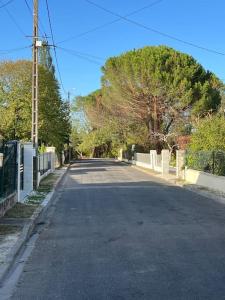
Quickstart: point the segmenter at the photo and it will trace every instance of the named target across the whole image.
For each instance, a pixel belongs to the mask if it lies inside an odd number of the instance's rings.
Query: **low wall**
[[[38,187],[40,183],[42,179],[43,179],[49,175],[50,174],[54,172],[54,171],[55,170],[51,169],[49,170],[43,174],[41,175],[39,171],[38,174]]]
[[[12,207],[14,206],[14,205],[17,201],[17,194],[16,192],[8,196],[3,200],[0,203],[0,217],[4,216],[4,215],[7,211],[8,210]]]
[[[135,165],[138,166],[149,169],[152,169],[152,166],[150,164],[138,161],[135,161]]]
[[[185,180],[189,183],[198,185],[223,192],[225,193],[225,176],[219,176],[211,174],[204,172],[191,169],[185,169]]]

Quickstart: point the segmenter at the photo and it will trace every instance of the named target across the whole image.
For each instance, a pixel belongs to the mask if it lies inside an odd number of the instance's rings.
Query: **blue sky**
[[[108,57],[117,55],[128,50],[149,45],[167,45],[183,52],[190,54],[207,69],[211,70],[225,82],[225,55],[219,55],[205,51],[159,35],[122,20],[90,33],[78,37],[78,35],[117,18],[82,0],[66,0],[62,1],[48,0],[49,4],[55,41],[58,46],[75,51],[73,55],[61,49],[56,49],[63,83],[65,90],[71,92],[72,96],[79,95],[84,95],[100,87],[101,66]],[[128,18],[159,31],[175,37],[225,54],[225,0],[163,0],[152,6]],[[27,8],[24,0],[14,0],[6,6],[8,13],[2,6],[10,0],[0,0],[0,20],[1,36],[0,59],[31,59],[31,48],[5,54],[2,50],[18,48],[31,45],[31,40],[23,35],[32,35],[32,16]],[[96,3],[123,16],[157,1],[155,0],[92,0]],[[39,11],[42,30],[50,37],[50,33],[46,11],[45,0],[39,0]],[[32,7],[33,0],[27,0],[28,4]],[[16,26],[8,14],[16,20]],[[58,43],[66,39],[70,40]]]

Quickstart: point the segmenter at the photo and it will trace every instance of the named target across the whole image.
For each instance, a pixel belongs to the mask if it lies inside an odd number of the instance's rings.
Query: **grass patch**
[[[29,196],[27,199],[26,203],[28,204],[35,205],[39,205],[45,198],[48,193],[51,192],[57,179],[59,178],[59,175],[57,174],[52,173],[47,176],[41,181],[39,186],[35,194]]]
[[[29,196],[26,202],[29,206],[29,204],[34,205],[39,205],[44,199],[46,195],[44,192],[44,194],[42,194],[40,193],[36,194]]]
[[[1,236],[4,235],[12,234],[17,232],[20,231],[21,228],[19,226],[11,225],[7,225],[1,224],[0,227],[0,234]]]
[[[31,217],[37,207],[37,205],[25,204],[20,203],[16,203],[11,209],[6,212],[5,217],[8,218],[27,218]]]
[[[53,174],[50,174],[46,177],[40,182],[40,185],[38,190],[41,189],[46,188],[50,188],[52,189],[55,183],[59,176],[60,175],[56,174],[52,173]]]

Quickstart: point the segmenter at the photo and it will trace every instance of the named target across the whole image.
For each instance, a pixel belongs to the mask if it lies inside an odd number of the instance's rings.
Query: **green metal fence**
[[[17,141],[10,141],[8,142],[3,142],[0,146],[0,152],[2,156],[2,158],[0,164],[0,201],[17,190],[17,179],[18,173],[17,175],[18,170],[17,161]]]
[[[225,176],[225,151],[192,151],[188,150],[186,154],[186,163],[187,167],[197,170],[198,170],[210,173],[221,176]]]

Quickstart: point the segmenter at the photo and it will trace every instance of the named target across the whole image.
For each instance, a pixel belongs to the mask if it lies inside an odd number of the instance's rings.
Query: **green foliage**
[[[224,116],[210,116],[200,120],[199,124],[196,126],[195,131],[192,135],[191,138],[190,149],[195,151],[202,150],[225,150],[225,120]]]
[[[31,107],[32,109],[31,96],[32,68],[32,63],[29,61],[17,61],[15,62],[9,61],[0,63],[0,114],[1,118],[0,129],[0,133],[3,138],[7,140],[12,139],[19,139],[25,141],[31,140]],[[69,139],[70,129],[70,113],[68,105],[61,100],[58,83],[52,71],[41,65],[39,67],[39,136],[40,144],[43,143],[46,145],[52,145],[56,147],[58,151],[62,150],[65,143],[67,143]]]
[[[42,46],[39,51],[39,61],[40,65],[41,65],[51,72],[51,73],[55,74],[55,69],[53,64],[53,60],[50,51],[50,46],[49,46],[47,41],[44,41]]]
[[[146,47],[124,53],[120,56],[109,58],[102,69],[103,73],[101,89],[96,91],[85,97],[77,97],[74,104],[74,111],[78,119],[82,119],[82,125],[86,128],[82,133],[76,147],[82,152],[91,155],[117,155],[118,149],[122,147],[129,151],[132,144],[136,144],[139,151],[147,151],[154,148],[158,149],[166,145],[170,148],[176,143],[176,136],[190,134],[193,127],[192,120],[204,115],[208,110],[217,111],[223,97],[223,85],[216,76],[202,67],[193,57],[164,46]],[[75,136],[80,135],[77,131]]]
[[[46,151],[46,147],[43,143],[39,146],[38,151],[40,154],[47,152]]]
[[[215,174],[220,176],[224,176],[225,174],[225,151],[202,151],[204,150],[196,151],[190,151],[190,149],[187,153],[186,158],[186,165],[190,168],[198,170]]]
[[[214,116],[209,116],[201,120],[194,130],[196,131],[192,134],[187,157],[187,165],[191,168],[204,171],[213,173],[219,175],[225,175],[225,120],[224,116],[216,115]]]
[[[178,133],[178,129],[183,130],[183,127],[189,124],[191,117],[202,113],[210,109],[217,110],[221,100],[219,88],[222,84],[213,74],[207,71],[190,56],[165,46],[159,46],[157,47],[145,47],[140,49],[127,52],[117,57],[113,57],[107,60],[103,70],[102,84],[103,88],[103,103],[116,117],[120,117],[132,120],[139,120],[146,125],[153,140],[156,139],[156,134],[167,134],[173,132]],[[185,113],[189,115],[189,119],[185,115]]]

